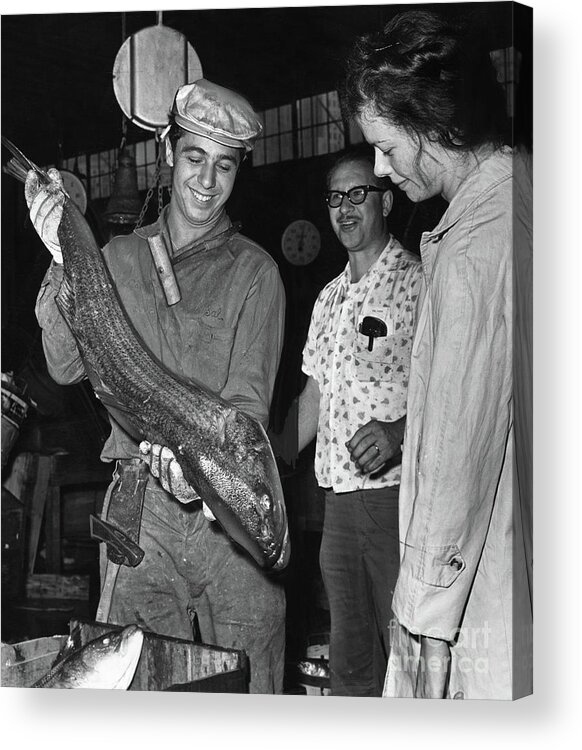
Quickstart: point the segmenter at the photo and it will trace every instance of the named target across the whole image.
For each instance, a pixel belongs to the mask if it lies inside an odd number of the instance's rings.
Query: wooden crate
[[[248,693],[248,669],[245,651],[226,649],[158,635],[146,631],[141,655],[130,690],[157,691],[214,692]],[[49,670],[67,641],[67,636],[60,635],[11,645],[2,644],[2,687],[29,687]],[[107,632],[121,629],[121,626],[82,620],[70,620],[70,636],[76,646],[81,646]]]
[[[46,573],[48,574],[32,574],[27,576],[25,589],[27,597],[31,599],[59,599],[66,600],[70,599],[81,600],[89,600],[89,594],[90,580],[88,575],[63,575]]]
[[[1,644],[1,687],[29,687],[49,671],[68,639],[67,635],[57,635],[35,639],[15,644]]]
[[[30,599],[77,599],[82,600],[89,599],[89,576],[81,575],[59,575],[55,573],[35,573],[26,577],[26,596]]]

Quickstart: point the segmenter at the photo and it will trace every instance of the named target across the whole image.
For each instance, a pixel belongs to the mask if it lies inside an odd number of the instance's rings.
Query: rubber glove
[[[42,184],[37,173],[33,169],[28,172],[25,184],[25,197],[30,213],[32,223],[41,240],[51,253],[55,262],[59,265],[63,263],[61,248],[58,236],[58,228],[62,217],[63,207],[66,197],[63,191],[62,177],[57,169],[52,168],[47,171],[52,183],[48,185]]]
[[[181,502],[185,504],[201,498],[186,481],[181,468],[173,453],[169,448],[156,444],[152,444],[147,441],[142,441],[139,446],[140,456],[148,465],[151,472],[160,482],[163,488]],[[206,518],[211,521],[217,520],[208,506],[202,501],[202,509]]]

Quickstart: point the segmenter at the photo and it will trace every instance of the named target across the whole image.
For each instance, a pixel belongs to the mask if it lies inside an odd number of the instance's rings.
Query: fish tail
[[[33,162],[8,139],[4,136],[1,136],[2,145],[6,147],[13,155],[13,158],[9,160],[7,164],[3,166],[3,171],[24,183],[28,172],[32,169],[48,184],[50,180],[47,173]]]

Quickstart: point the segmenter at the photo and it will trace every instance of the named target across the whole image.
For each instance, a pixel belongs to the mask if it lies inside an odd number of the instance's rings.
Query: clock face
[[[85,214],[87,207],[87,197],[85,188],[81,180],[74,173],[64,170],[60,170],[65,190],[70,197],[80,210],[82,214]]]
[[[314,260],[320,249],[321,240],[319,231],[313,223],[307,220],[299,219],[289,224],[285,230],[282,237],[282,250],[285,257],[289,262],[295,265],[305,265]]]

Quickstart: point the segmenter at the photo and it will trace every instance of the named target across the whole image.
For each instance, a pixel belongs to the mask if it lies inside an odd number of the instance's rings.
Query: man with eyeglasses
[[[331,626],[330,653],[331,694],[347,696],[381,696],[390,643],[391,600],[399,568],[398,505],[401,447],[404,431],[410,353],[421,270],[419,258],[406,250],[389,231],[388,220],[394,202],[389,180],[378,179],[373,172],[373,154],[359,148],[343,153],[328,172],[326,199],[332,228],[349,255],[345,270],[322,290],[314,306],[307,340],[303,352],[303,370],[307,377],[306,385],[288,416],[281,444],[288,447],[297,408],[297,449],[302,450],[316,435],[315,476],[326,492],[325,517],[320,557],[321,569],[330,606]]]

